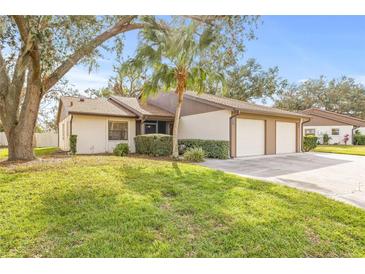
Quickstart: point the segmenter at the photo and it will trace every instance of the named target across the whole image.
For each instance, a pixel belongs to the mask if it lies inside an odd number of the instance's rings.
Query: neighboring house
[[[353,142],[353,137],[356,130],[358,130],[363,133],[365,133],[365,120],[329,111],[313,108],[302,111],[301,113],[308,115],[311,117],[310,121],[304,123],[303,127],[304,131],[304,135],[313,134],[319,138],[319,142],[323,144],[323,136],[326,132],[330,138],[329,144],[345,144],[344,140],[347,133],[349,137],[347,144],[351,145]]]
[[[192,92],[186,92],[180,118],[178,139],[190,139],[223,140],[230,142],[230,151],[231,157],[236,157],[254,155],[277,154],[301,152],[302,123],[309,120],[308,115],[295,113],[269,107],[261,106],[237,100],[206,94],[198,95]],[[111,152],[116,144],[124,142],[129,144],[131,152],[135,152],[134,137],[140,134],[158,133],[172,134],[174,115],[177,99],[175,93],[159,93],[156,97],[150,97],[145,103],[136,98],[115,96],[107,98],[90,99],[71,97],[62,97],[60,102],[58,115],[59,133],[59,147],[64,150],[69,150],[69,138],[71,134],[77,135],[77,153],[82,154],[102,153]]]

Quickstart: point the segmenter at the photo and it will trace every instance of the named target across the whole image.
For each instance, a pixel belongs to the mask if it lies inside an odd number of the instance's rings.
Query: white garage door
[[[276,122],[276,154],[292,153],[296,152],[296,125],[295,123],[283,122]]]
[[[263,120],[243,119],[237,119],[237,157],[244,156],[257,155],[261,155],[265,154],[265,123]]]

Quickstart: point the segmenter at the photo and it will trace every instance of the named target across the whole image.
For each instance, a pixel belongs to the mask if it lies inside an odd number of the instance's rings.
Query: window
[[[339,129],[337,128],[333,128],[332,131],[332,135],[339,135]]]
[[[157,133],[158,125],[157,121],[149,122],[151,121],[147,121],[144,123],[145,129],[145,134],[153,134]]]
[[[305,135],[315,135],[315,129],[305,129]]]
[[[164,121],[158,121],[148,120],[144,122],[144,133],[147,134],[156,134],[154,133],[166,134],[166,122]]]
[[[128,140],[128,122],[121,122],[109,121],[108,124],[108,140]]]
[[[65,126],[63,122],[62,127],[62,140],[65,140]]]

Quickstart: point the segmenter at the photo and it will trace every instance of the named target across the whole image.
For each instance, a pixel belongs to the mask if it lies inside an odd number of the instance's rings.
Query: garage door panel
[[[276,154],[295,153],[296,151],[296,124],[291,122],[276,122]]]
[[[237,155],[238,157],[242,156],[263,155],[265,154],[265,120],[243,119],[237,119],[237,141],[236,139],[237,147]]]

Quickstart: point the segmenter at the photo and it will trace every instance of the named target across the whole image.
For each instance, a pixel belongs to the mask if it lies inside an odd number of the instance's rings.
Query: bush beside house
[[[357,130],[354,136],[354,145],[365,145],[365,135],[362,134],[358,131]]]
[[[330,140],[331,140],[331,137],[326,133],[324,133],[323,136],[323,143],[324,145],[328,145]]]
[[[172,154],[172,136],[163,134],[147,134],[145,135],[139,135],[134,138],[135,142],[136,149],[136,153],[140,154],[144,154],[154,156],[168,156]],[[181,155],[185,153],[187,149],[194,148],[201,148],[207,158],[211,158],[226,159],[229,157],[229,141],[206,140],[196,139],[185,139],[183,140],[179,140],[179,151]]]
[[[129,152],[129,148],[128,144],[122,143],[119,144],[115,147],[113,151],[114,155],[119,156],[124,156],[128,154]]]
[[[189,148],[185,151],[184,155],[184,159],[188,161],[195,162],[203,162],[204,160],[205,154],[204,150],[200,147],[192,147],[194,148]]]
[[[75,155],[77,151],[77,135],[71,135],[69,140],[70,144],[70,150],[71,154]]]
[[[316,136],[312,135],[306,135],[308,136],[304,136],[303,145],[303,150],[306,152],[308,152],[316,148],[317,147],[317,143],[318,139]]]
[[[210,158],[225,159],[229,158],[229,141],[212,140],[190,139],[186,139],[182,140],[179,140],[179,146],[180,154],[184,154],[187,149],[192,148],[201,147],[205,153],[205,157]]]
[[[167,156],[172,154],[172,137],[171,135],[159,134],[148,134],[144,135],[139,135],[134,138],[135,142],[136,149],[136,153],[143,154],[145,154],[153,156]]]

